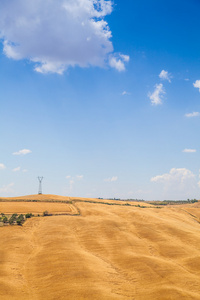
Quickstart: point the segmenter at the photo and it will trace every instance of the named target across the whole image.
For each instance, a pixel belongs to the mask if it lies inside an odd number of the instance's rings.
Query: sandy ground
[[[28,219],[23,226],[6,226],[0,228],[0,300],[7,300],[26,299],[41,300],[45,299],[52,300],[99,299],[106,300],[125,299],[130,300],[139,299],[143,300],[188,299],[200,299],[200,203],[190,205],[168,206],[160,209],[151,207],[145,208],[94,203],[88,203],[83,201],[74,203],[81,212],[81,216],[57,216],[34,218]],[[56,205],[59,212],[60,203],[52,203]],[[32,202],[26,204],[32,206]]]

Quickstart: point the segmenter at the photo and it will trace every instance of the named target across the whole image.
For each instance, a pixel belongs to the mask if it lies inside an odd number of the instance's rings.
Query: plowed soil
[[[26,221],[23,226],[6,226],[0,228],[0,300],[28,299],[33,300],[68,300],[97,299],[108,300],[127,299],[131,300],[200,299],[200,203],[155,208],[150,205],[143,208],[134,206],[134,202],[128,206],[122,205],[117,201],[111,204],[106,200],[104,205],[99,200],[84,202],[89,199],[81,199],[69,205],[77,207],[81,214],[76,216],[69,215],[31,218]],[[71,198],[48,195],[41,195],[41,201],[55,200],[60,201],[74,200]],[[66,208],[68,204],[55,203],[45,203],[45,205],[55,205],[52,210],[60,212],[63,204]],[[26,202],[24,207],[30,212],[34,204],[38,205],[39,203]],[[16,209],[16,203],[5,202],[11,206],[10,211]],[[28,195],[21,200],[28,200]],[[0,205],[5,205],[4,201]]]

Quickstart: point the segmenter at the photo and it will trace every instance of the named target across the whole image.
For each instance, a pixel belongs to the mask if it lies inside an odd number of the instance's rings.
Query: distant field
[[[40,195],[36,194],[34,195],[30,195],[18,197],[11,197],[5,198],[7,197],[1,198],[0,196],[0,201],[6,201],[4,200],[11,201],[38,201],[57,202],[67,202],[71,201],[86,202],[107,203],[111,204],[124,205],[127,203],[130,205],[144,205],[149,207],[153,206],[147,202],[133,201],[112,200],[104,199],[90,198],[72,197],[68,197],[48,194],[46,195],[44,194]]]
[[[0,228],[0,300],[9,300],[25,299],[34,300],[80,300],[84,299],[93,300],[165,300],[169,299],[173,300],[200,299],[200,202],[196,203],[158,208],[144,203],[125,203],[121,201],[63,197],[51,195],[33,195],[16,198],[7,198],[10,202],[1,202],[7,200],[0,198],[0,213],[4,211],[12,213],[27,212],[37,213],[46,210],[53,213],[70,213],[74,206],[81,214],[76,216],[60,215],[28,219],[23,226],[6,226]],[[70,203],[61,203],[56,201],[65,201]],[[35,200],[42,202],[25,202]],[[55,201],[49,203],[41,201]],[[14,202],[19,200],[24,202]]]
[[[48,211],[48,213],[53,214],[61,214],[65,213],[70,214],[77,212],[74,206],[69,204],[59,203],[55,203],[27,202],[0,202],[0,213],[9,214],[15,214],[13,213],[24,214],[28,213],[37,214],[41,214],[45,211]]]

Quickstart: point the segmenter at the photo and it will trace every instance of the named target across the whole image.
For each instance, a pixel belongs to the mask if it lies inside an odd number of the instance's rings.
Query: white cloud
[[[23,149],[21,150],[17,151],[19,152],[14,152],[13,155],[25,155],[31,153],[32,151],[28,149]]]
[[[2,163],[0,163],[0,170],[2,170],[6,168],[6,166]]]
[[[188,153],[195,153],[196,151],[196,149],[185,149],[181,152]]]
[[[13,185],[14,187],[14,183],[9,183],[11,184],[5,185],[1,188],[0,189],[0,193],[7,194],[8,193],[12,193],[13,192],[12,187]]]
[[[27,169],[23,169],[23,170],[21,171],[25,173],[29,171]]]
[[[129,62],[130,61],[130,57],[128,55],[120,54],[120,56],[124,62]]]
[[[159,78],[163,80],[166,80],[171,83],[171,80],[172,76],[169,72],[168,74],[168,71],[162,70],[160,74],[159,73]]]
[[[158,175],[154,177],[151,178],[151,182],[175,183],[176,181],[176,184],[183,184],[186,180],[190,179],[194,179],[195,177],[195,176],[190,170],[183,168],[175,169],[177,168],[172,168],[169,173],[166,173],[162,175]]]
[[[199,193],[199,188],[198,181],[194,173],[191,171],[185,168],[172,168],[169,173],[162,174],[151,178],[151,182],[155,183],[157,185],[156,190],[163,199],[178,199],[196,198]]]
[[[118,180],[118,177],[117,176],[113,176],[113,177],[105,179],[104,181],[107,182],[114,182]]]
[[[123,71],[125,71],[125,62],[128,62],[130,58],[129,57],[128,55],[124,55],[120,54],[118,55],[114,54],[116,55],[112,55],[110,56],[109,65],[113,68],[114,68],[120,72]]]
[[[122,96],[126,95],[130,95],[130,93],[126,91],[123,91],[122,94]]]
[[[185,116],[189,118],[192,117],[196,117],[200,116],[200,113],[198,112],[193,112],[191,113],[185,114]]]
[[[187,81],[191,80],[188,78],[183,79],[186,81]]]
[[[66,175],[66,179],[70,179],[71,177],[69,174],[67,177]]]
[[[177,182],[182,183],[186,180],[188,179],[195,178],[195,175],[189,170],[185,168],[172,168],[169,173],[166,173],[162,175],[158,175],[154,177],[151,178],[151,182]]]
[[[199,93],[200,91],[200,80],[196,80],[194,84],[193,82],[193,85],[194,87],[199,89]]]
[[[17,167],[11,170],[14,172],[20,171],[21,167]]]
[[[8,57],[16,60],[23,59],[27,59],[31,61],[35,64],[35,71],[42,73],[55,73],[62,74],[67,68],[76,66],[83,67],[95,66],[104,67],[108,64],[119,71],[125,70],[124,62],[129,62],[129,56],[121,54],[116,59],[111,40],[112,34],[108,24],[103,18],[111,13],[113,9],[111,0],[39,0],[35,1],[29,0],[24,1],[20,0],[10,0],[8,1],[0,1],[0,37],[3,42],[3,48],[4,54]],[[112,53],[113,57],[109,59]]]
[[[76,175],[76,178],[79,180],[83,179],[83,175]]]
[[[156,84],[155,87],[155,89],[153,93],[149,93],[148,96],[150,98],[152,106],[153,105],[157,105],[162,104],[162,100],[163,96],[165,93],[163,86],[163,84],[159,83],[161,84]]]

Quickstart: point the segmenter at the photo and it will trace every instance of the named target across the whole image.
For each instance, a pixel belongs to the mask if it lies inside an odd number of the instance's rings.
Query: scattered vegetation
[[[154,201],[148,202],[149,204],[156,205],[156,206],[159,205],[175,205],[186,204],[190,203],[191,204],[199,201],[195,199],[188,199],[186,200],[170,200],[158,201]]]
[[[34,215],[31,213],[27,213],[25,216],[26,220],[28,218],[30,218]]]
[[[5,215],[2,220],[4,224],[7,223],[8,223],[8,219]]]
[[[16,222],[17,216],[17,214],[13,214],[9,220],[9,224],[12,225]]]
[[[49,216],[49,214],[47,210],[43,212],[43,216]]]
[[[175,200],[153,201],[147,201],[135,199],[127,199],[128,203],[123,200],[120,201],[122,202],[112,202],[108,200],[119,200],[121,199],[115,199],[115,198],[107,200],[99,197],[98,199],[100,199],[104,201],[83,200],[78,199],[68,200],[51,200],[51,199],[47,201],[31,200],[25,200],[26,203],[27,202],[45,202],[60,203],[71,204],[76,207],[77,213],[70,215],[76,216],[80,216],[81,214],[80,209],[75,206],[76,202],[83,202],[90,203],[107,205],[114,206],[128,206],[142,208],[152,208],[152,206],[147,206],[139,204],[133,204],[134,201],[142,202],[142,204],[148,203],[149,204],[153,205],[154,208],[158,208],[159,209],[163,207],[161,206],[171,205],[190,204],[198,202],[199,201],[195,199],[179,200],[175,201]],[[34,216],[32,213],[21,214],[19,215],[16,213],[11,215],[2,213],[0,213],[0,226],[9,225],[22,225],[26,220],[26,219],[30,218]],[[40,217],[52,216],[53,215],[46,210],[41,214],[39,214],[35,215],[35,216]],[[14,202],[24,202],[24,201],[18,200]],[[6,200],[6,202],[11,202],[8,200]],[[4,201],[1,199],[0,197],[0,201]],[[67,212],[66,215],[68,215]]]
[[[17,225],[22,225],[23,224],[25,220],[24,215],[20,214],[17,219],[17,221],[16,219]]]
[[[5,225],[19,225],[19,226],[23,224],[27,218],[29,218],[33,217],[33,214],[32,213],[22,214],[19,215],[15,213],[11,215],[6,215],[3,213],[1,213],[0,222],[2,222],[4,226]]]

